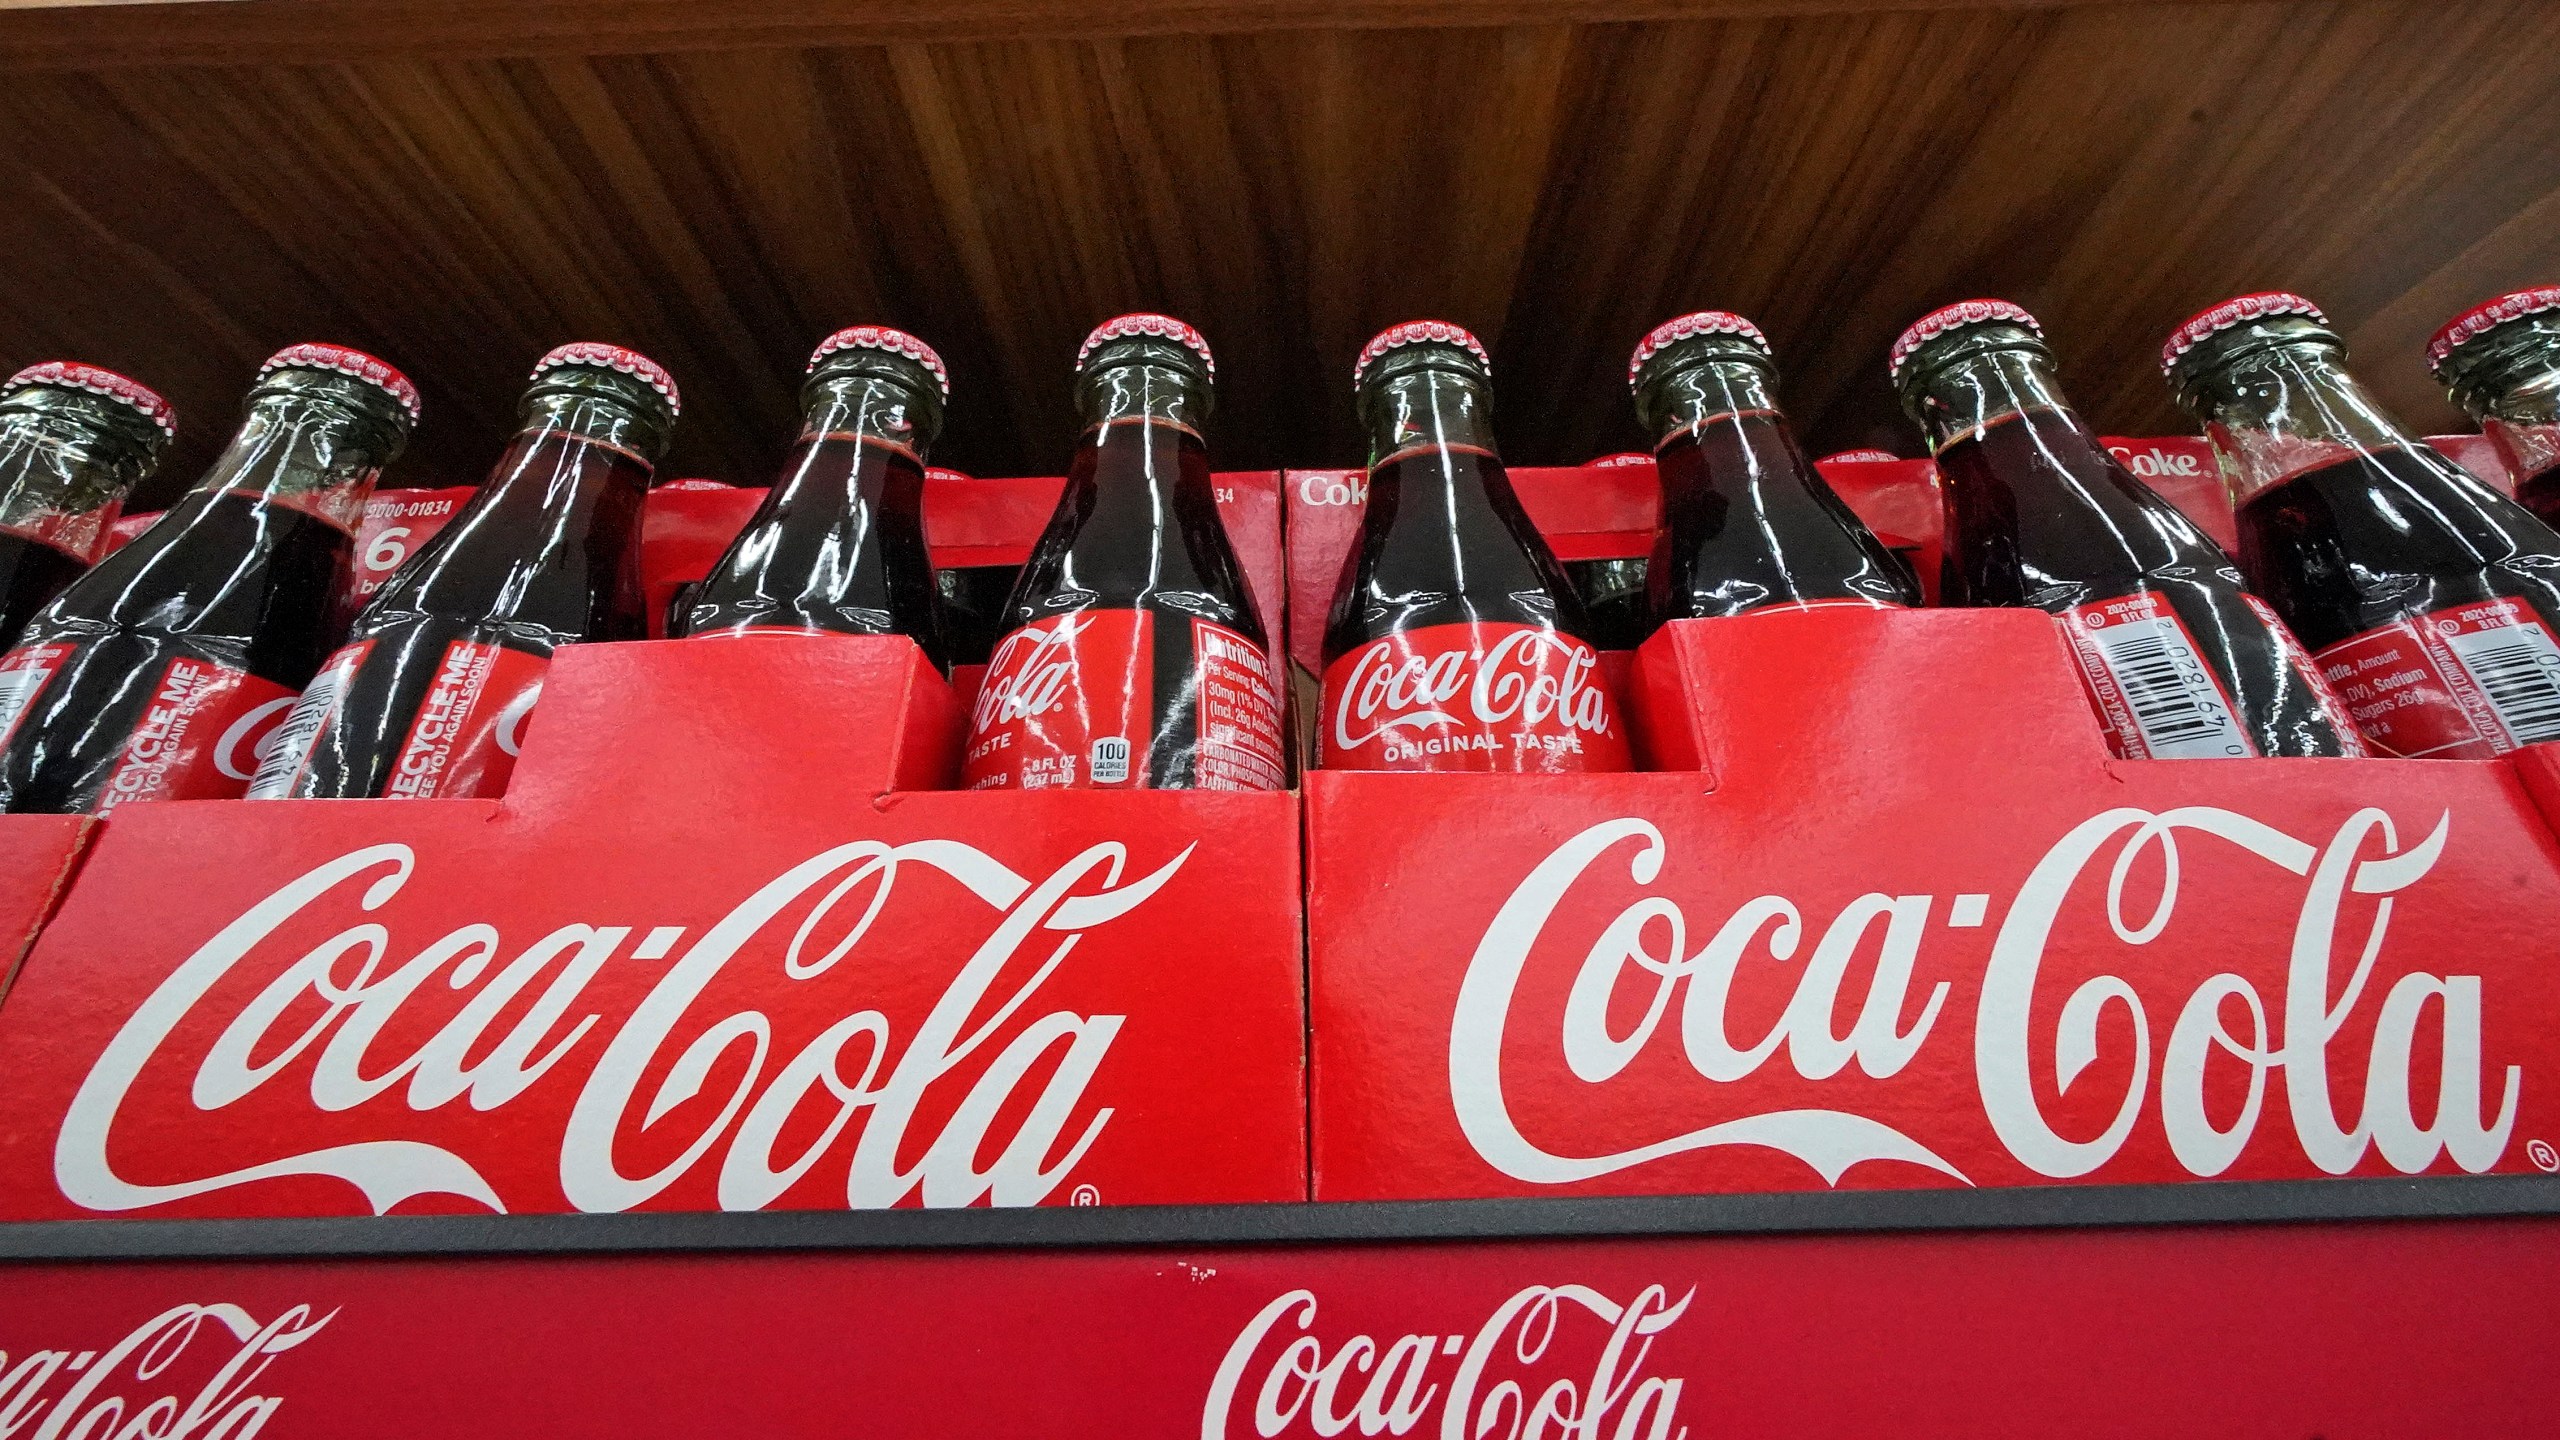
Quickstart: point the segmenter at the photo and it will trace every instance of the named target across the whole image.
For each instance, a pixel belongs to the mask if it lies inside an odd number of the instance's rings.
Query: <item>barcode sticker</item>
[[[2245,758],[2256,754],[2220,683],[2165,597],[2147,591],[2072,608],[2062,614],[2090,691],[2120,755],[2130,759]]]
[[[2488,628],[2440,627],[2438,632],[2463,669],[2485,694],[2498,719],[2519,746],[2560,739],[2560,649],[2547,629],[2530,619],[2518,617],[2511,623]]]
[[[288,799],[320,736],[371,644],[367,642],[345,648],[333,656],[305,689],[246,792],[249,799]]]
[[[35,698],[62,659],[70,653],[71,647],[62,645],[39,645],[22,648],[0,659],[0,744],[5,744],[31,707]]]

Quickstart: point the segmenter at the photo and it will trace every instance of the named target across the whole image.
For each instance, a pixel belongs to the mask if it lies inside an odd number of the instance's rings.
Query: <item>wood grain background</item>
[[[2181,429],[2155,371],[2161,337],[2190,311],[2246,288],[2298,287],[2331,308],[2373,386],[2420,426],[2455,424],[2420,363],[2423,338],[2455,309],[2502,288],[2560,279],[2560,7],[2515,0],[1913,9],[1466,26],[1463,4],[1422,12],[1436,28],[1388,29],[1377,7],[1197,6],[1181,12],[1226,34],[1113,34],[1106,15],[1149,30],[1180,9],[1152,0],[1017,13],[1034,38],[917,39],[919,21],[862,34],[859,7],[696,4],[514,5],[515,26],[420,28],[410,5],[313,0],[314,25],[282,25],[271,2],[0,13],[0,365],[64,355],[123,368],[172,393],[187,423],[159,494],[187,483],[223,436],[254,362],[283,342],[324,337],[375,349],[419,378],[428,410],[405,481],[472,480],[495,455],[525,368],[549,344],[588,337],[639,346],[676,372],[688,401],[667,471],[761,482],[791,435],[796,378],[811,344],[837,325],[878,320],[922,333],[949,359],[957,394],[938,460],[986,474],[1054,471],[1073,435],[1067,369],[1086,328],[1120,309],[1163,308],[1200,324],[1219,350],[1222,392],[1212,449],[1226,467],[1358,463],[1346,372],[1360,342],[1387,322],[1433,314],[1475,327],[1494,347],[1504,446],[1515,463],[1564,463],[1638,443],[1622,380],[1627,350],[1659,318],[1709,304],[1755,316],[1777,342],[1788,405],[1813,446],[1915,445],[1883,382],[1884,347],[1922,309],[1979,293],[2012,297],[2046,319],[2080,407],[2117,432]],[[989,25],[985,5],[960,10],[950,35]]]

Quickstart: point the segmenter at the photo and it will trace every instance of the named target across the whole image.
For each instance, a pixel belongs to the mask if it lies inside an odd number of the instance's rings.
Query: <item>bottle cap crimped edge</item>
[[[581,341],[561,345],[541,356],[527,379],[537,379],[551,370],[571,365],[582,365],[610,369],[642,381],[667,401],[671,417],[681,414],[680,393],[671,375],[658,363],[635,351],[606,343]]]
[[[932,375],[940,389],[941,398],[948,403],[951,391],[948,374],[943,362],[931,346],[909,333],[888,326],[858,325],[839,330],[820,343],[810,357],[805,373],[813,372],[828,356],[847,349],[870,349],[898,355],[918,363]]]
[[[1647,334],[1633,352],[1628,367],[1628,382],[1631,388],[1635,385],[1645,364],[1670,345],[1703,334],[1730,334],[1748,340],[1766,354],[1772,349],[1765,335],[1752,321],[1735,313],[1717,310],[1706,310],[1686,314],[1660,324]]]
[[[2027,310],[2009,301],[1985,298],[1959,302],[1930,311],[1904,329],[1893,343],[1888,356],[1889,379],[1896,384],[1913,354],[1922,346],[1948,332],[1968,325],[1998,321],[2022,326],[2041,338],[2044,334],[2041,325]]]
[[[1199,357],[1210,380],[1216,381],[1215,357],[1204,337],[1192,326],[1170,316],[1152,312],[1134,312],[1116,317],[1096,327],[1081,344],[1076,355],[1076,368],[1080,372],[1092,353],[1100,346],[1112,340],[1142,336],[1168,340],[1190,350]]]
[[[414,426],[420,416],[420,400],[415,386],[401,370],[364,351],[327,342],[306,342],[284,347],[262,363],[256,375],[261,379],[277,369],[304,368],[325,370],[373,385],[398,403]]]
[[[2505,293],[2467,309],[2440,328],[2427,344],[2429,368],[2441,378],[2445,364],[2456,350],[2504,323],[2560,308],[2560,286],[2537,286]]]
[[[2315,302],[2292,292],[2270,291],[2250,293],[2227,300],[2197,313],[2177,327],[2163,347],[2160,364],[2164,375],[2172,374],[2180,360],[2202,342],[2225,330],[2271,316],[2300,315],[2325,325],[2330,322]]]
[[[1372,364],[1394,349],[1421,343],[1436,343],[1456,346],[1470,353],[1490,376],[1491,368],[1489,355],[1479,340],[1464,328],[1440,320],[1414,320],[1393,325],[1375,335],[1363,348],[1355,364],[1352,379],[1355,390]]]
[[[174,438],[178,419],[174,405],[158,392],[121,373],[76,361],[54,360],[27,366],[0,385],[0,393],[35,384],[75,389],[124,404],[155,425],[166,438]]]

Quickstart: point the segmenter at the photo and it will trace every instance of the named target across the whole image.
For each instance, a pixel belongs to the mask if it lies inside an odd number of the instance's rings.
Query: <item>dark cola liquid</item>
[[[2293,475],[2249,498],[2237,511],[2242,565],[2257,588],[2315,652],[2399,619],[2499,597],[2525,600],[2547,623],[2560,628],[2560,538],[2533,516],[2446,460],[2392,448]]]
[[[1938,453],[1952,511],[1950,603],[2037,608],[2076,619],[2106,601],[2150,591],[2166,601],[2256,753],[2263,756],[2336,756],[2358,752],[2352,738],[2343,736],[2316,683],[2245,596],[2241,574],[2213,541],[2173,507],[2138,482],[2073,420],[2040,409],[2006,416]],[[2161,704],[2175,703],[2175,691],[2163,686]],[[2162,716],[2163,726],[2181,723],[2181,717]]]
[[[480,494],[377,592],[348,633],[347,646],[366,646],[360,661],[333,678],[337,704],[324,727],[286,740],[310,748],[286,791],[294,798],[364,798],[408,792],[396,778],[423,720],[432,728],[444,719],[430,707],[469,709],[448,699],[461,687],[499,709],[521,684],[538,683],[539,668],[561,644],[643,637],[645,626],[636,550],[651,466],[634,455],[572,434],[548,431],[518,438]],[[445,782],[421,792],[446,795],[488,793],[474,784]],[[438,754],[457,768],[488,759]],[[467,748],[486,726],[459,735]],[[269,794],[272,780],[262,773],[259,794]],[[521,717],[508,717],[510,742]]]
[[[53,546],[17,535],[0,534],[0,651],[15,646],[33,616],[88,568],[85,560]]]
[[[2532,474],[2518,483],[2516,490],[2516,500],[2547,525],[2560,526],[2560,466]]]
[[[701,581],[685,610],[682,634],[696,636],[774,628],[913,637],[937,666],[947,665],[935,604],[935,586],[922,525],[923,470],[912,451],[876,438],[834,432],[803,443],[789,475],[774,487],[719,565]]]
[[[1621,650],[1635,648],[1647,635],[1652,608],[1647,589],[1648,558],[1629,558],[1564,562],[1564,567],[1583,606],[1591,642],[1603,649]]]
[[[1916,607],[1922,597],[1907,565],[1898,562],[1816,473],[1779,414],[1760,411],[1722,415],[1676,433],[1655,457],[1664,495],[1664,526],[1657,538],[1649,582],[1653,612],[1659,620],[1729,616],[1773,605],[1842,602]]]
[[[1199,783],[1200,663],[1186,637],[1194,619],[1206,620],[1264,646],[1267,637],[1219,515],[1204,445],[1196,433],[1162,420],[1125,419],[1090,430],[1075,452],[1058,508],[1026,563],[1007,606],[1007,632],[1073,611],[1136,609],[1153,616],[1152,714],[1138,771],[1153,788],[1189,788]]]
[[[937,623],[947,657],[953,667],[984,666],[1007,629],[1007,604],[1022,572],[1019,566],[945,567],[934,572],[939,611]]]
[[[19,646],[62,646],[66,653],[17,723],[0,755],[0,789],[11,812],[73,813],[93,810],[126,757],[128,743],[153,707],[173,662],[192,661],[244,673],[280,691],[299,691],[336,643],[329,612],[353,550],[349,532],[310,513],[251,494],[191,492],[140,536],[77,579],[27,627]]]
[[[1383,635],[1441,625],[1484,622],[1530,625],[1593,641],[1589,619],[1569,578],[1521,506],[1500,458],[1488,450],[1450,445],[1423,445],[1392,456],[1371,469],[1366,513],[1328,621],[1324,653],[1326,664]]]

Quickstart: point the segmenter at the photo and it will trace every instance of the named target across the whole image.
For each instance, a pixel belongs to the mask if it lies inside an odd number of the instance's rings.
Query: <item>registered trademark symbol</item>
[[[1079,1207],[1100,1206],[1101,1200],[1098,1188],[1090,1183],[1080,1184],[1071,1192],[1070,1204]],[[2555,1166],[2545,1168],[2560,1168],[2560,1162],[2555,1162]]]
[[[2549,1141],[2534,1138],[2526,1147],[2527,1157],[2537,1168],[2547,1173],[2560,1172],[2560,1148],[2555,1148]]]

